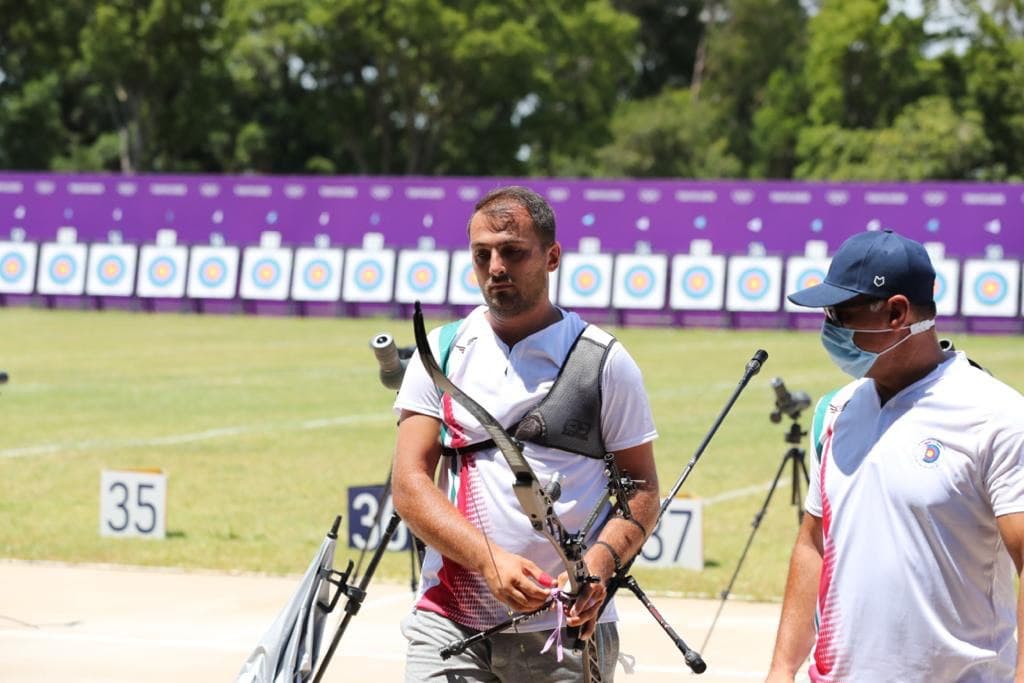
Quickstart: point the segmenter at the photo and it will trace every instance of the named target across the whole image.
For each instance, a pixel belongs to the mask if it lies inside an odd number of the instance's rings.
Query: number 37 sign
[[[158,470],[104,470],[101,475],[100,506],[100,536],[165,538],[166,494],[166,476]]]

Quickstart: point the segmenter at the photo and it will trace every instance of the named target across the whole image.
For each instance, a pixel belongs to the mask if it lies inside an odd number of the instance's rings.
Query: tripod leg
[[[789,458],[788,451],[780,465],[772,482],[763,504],[752,520],[752,528],[735,569],[726,588],[721,594],[721,599],[718,608],[700,649],[702,653],[705,650],[725,604],[730,594],[765,513],[780,480]]]
[[[791,500],[793,504],[797,509],[797,519],[798,525],[802,523],[803,513],[803,501],[802,488],[809,484],[809,477],[805,461],[805,453],[802,449],[794,448],[786,455],[793,460],[792,479],[792,496]]]

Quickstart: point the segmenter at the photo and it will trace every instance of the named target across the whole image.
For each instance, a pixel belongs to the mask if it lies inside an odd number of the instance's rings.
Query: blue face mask
[[[887,333],[893,330],[863,330],[846,328],[836,325],[828,320],[824,321],[821,334],[822,343],[834,363],[843,371],[856,379],[864,377],[869,371],[879,356],[890,351],[911,337],[934,327],[935,321],[931,319],[916,322],[907,327],[898,329],[909,329],[911,333],[880,352],[874,352],[863,350],[854,343],[853,338],[854,333]]]

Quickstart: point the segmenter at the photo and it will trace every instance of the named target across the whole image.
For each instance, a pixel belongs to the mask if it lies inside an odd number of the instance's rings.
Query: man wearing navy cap
[[[814,450],[804,518],[793,550],[769,681],[791,681],[813,649],[808,673],[812,681],[1005,681],[1024,680],[1024,663],[1014,631],[1019,627],[1015,579],[1024,565],[1024,396],[971,365],[963,354],[943,351],[935,332],[934,270],[923,245],[889,231],[858,233],[839,246],[824,282],[788,296],[795,304],[824,310],[821,339],[832,361],[856,380],[818,401],[812,432]]]

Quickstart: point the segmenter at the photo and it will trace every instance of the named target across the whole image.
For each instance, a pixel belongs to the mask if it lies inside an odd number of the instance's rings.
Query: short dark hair
[[[482,212],[489,217],[508,222],[511,218],[507,205],[511,203],[519,205],[526,210],[529,215],[535,231],[545,247],[554,243],[556,238],[556,230],[554,213],[547,201],[537,192],[522,186],[513,185],[493,189],[477,202],[474,208],[474,213]]]

